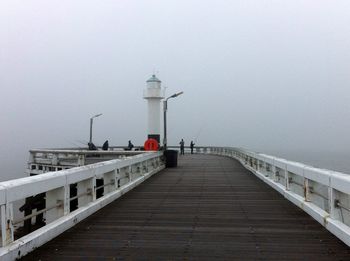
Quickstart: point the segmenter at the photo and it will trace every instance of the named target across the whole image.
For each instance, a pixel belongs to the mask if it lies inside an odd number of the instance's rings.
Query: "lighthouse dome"
[[[162,83],[161,82],[161,81],[153,74],[151,78],[147,80],[147,83],[154,82]]]
[[[147,89],[144,92],[144,98],[147,99],[163,99],[164,97],[164,91],[161,87],[161,81],[153,74],[151,78],[150,78],[146,81],[147,85]]]

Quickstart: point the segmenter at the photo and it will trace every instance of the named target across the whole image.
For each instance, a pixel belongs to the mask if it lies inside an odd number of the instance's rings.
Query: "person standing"
[[[102,147],[102,150],[107,151],[109,149],[109,145],[108,140],[106,140]]]
[[[134,146],[131,141],[130,139],[128,142],[128,150],[132,151],[131,150],[135,147]]]
[[[193,154],[193,151],[195,143],[194,143],[192,140],[190,144],[191,154]]]
[[[180,155],[184,155],[184,146],[185,144],[183,139],[182,138],[179,144],[180,144]]]

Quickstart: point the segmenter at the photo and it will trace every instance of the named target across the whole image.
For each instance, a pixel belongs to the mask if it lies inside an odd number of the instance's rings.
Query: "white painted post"
[[[52,157],[51,161],[51,165],[55,166],[58,165],[58,155],[57,154],[53,154]]]
[[[273,165],[270,167],[272,168],[272,172],[273,176],[272,177],[274,182],[277,182],[277,178],[276,171],[277,173],[276,167],[277,166]]]
[[[121,187],[122,183],[121,185],[121,169],[117,169],[115,170],[116,172],[116,186],[117,188]]]
[[[78,158],[78,166],[84,166],[85,164],[85,155],[79,155]]]
[[[13,218],[13,204],[11,203],[7,203],[6,206],[5,215],[6,213],[6,222],[5,220],[6,225],[5,226],[6,230],[5,241],[5,245],[7,245],[14,241],[14,235]]]
[[[310,195],[309,180],[306,178],[304,178],[304,197],[305,201],[310,201]]]
[[[146,172],[147,174],[147,161],[143,162],[141,162],[140,165],[140,176],[143,176]]]
[[[63,215],[65,215],[69,214],[70,210],[70,185],[68,184],[66,184],[63,189],[64,193],[64,200],[63,198],[64,202],[62,203],[64,203],[63,208]]]
[[[285,184],[286,190],[290,190],[289,174],[289,173],[287,169],[284,170],[285,174]]]
[[[92,200],[95,201],[96,201],[97,196],[96,195],[96,177],[93,177],[92,182],[93,186],[92,193]]]
[[[127,177],[127,167],[122,167],[124,168],[119,169],[119,180],[120,180],[119,182],[120,186],[124,186],[122,185],[126,184],[125,180]]]
[[[112,172],[105,173],[103,176],[104,184],[106,185],[104,188],[104,195],[105,195],[113,191],[115,186],[115,171],[110,171]],[[108,185],[105,184],[108,184],[111,183],[113,184]]]
[[[142,165],[141,163],[139,163],[135,164],[135,168],[134,166],[135,170],[136,178],[137,178],[141,175],[142,171],[141,169]]]
[[[150,164],[151,162],[152,161],[148,160],[143,164],[143,175],[149,172],[150,167],[151,168]]]
[[[336,219],[336,215],[337,217],[335,210],[335,196],[334,189],[332,187],[328,187],[328,196],[330,212],[330,215],[332,219]]]
[[[130,183],[133,179],[132,174],[133,176],[133,165],[132,165],[130,166],[129,166],[127,174],[129,179],[128,183],[129,182]]]
[[[1,230],[2,242],[2,246],[5,246],[6,244],[6,207],[5,205],[1,205]]]
[[[62,217],[67,210],[66,201],[65,203],[66,193],[66,187],[59,187],[61,188],[54,189],[50,191],[46,192],[46,208],[48,208],[46,212],[46,224],[48,224],[56,220],[60,217]],[[62,204],[61,206],[53,207],[58,204]],[[69,208],[69,202],[68,204],[68,210]]]
[[[265,177],[269,177],[269,173],[270,169],[268,171],[268,165],[264,160],[263,164],[264,174]]]
[[[113,174],[114,178],[114,189],[117,190],[118,188],[119,173],[118,169],[115,169],[114,172],[114,176]]]
[[[78,208],[84,206],[93,201],[93,195],[94,187],[93,178],[90,178],[77,183],[77,193],[78,195],[82,195],[78,199]],[[90,194],[85,194],[86,193],[87,193],[90,192]],[[84,193],[85,195],[83,195]]]
[[[142,176],[145,172],[146,174],[146,165],[145,167],[146,162],[141,162],[140,165],[140,171],[139,175]]]

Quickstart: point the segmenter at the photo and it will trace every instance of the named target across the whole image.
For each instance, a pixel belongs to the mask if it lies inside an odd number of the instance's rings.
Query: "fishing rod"
[[[203,128],[204,130],[205,123],[203,123],[195,137],[194,142],[195,143],[197,143],[197,141],[199,137],[202,132]]]

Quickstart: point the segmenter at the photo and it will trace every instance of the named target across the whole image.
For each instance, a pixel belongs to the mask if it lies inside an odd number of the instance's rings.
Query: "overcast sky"
[[[237,146],[264,152],[295,150],[348,152],[350,145],[350,1],[346,0],[274,0],[210,1],[204,0],[90,1],[86,0],[28,1],[2,0],[0,4],[0,89],[1,99],[0,122],[0,171],[8,171],[15,158],[22,165],[30,148],[80,146],[89,139],[89,118],[96,113],[104,113],[94,123],[94,140],[99,146],[107,139],[114,145],[126,145],[130,138],[135,145],[143,144],[147,133],[147,106],[142,97],[145,82],[155,71],[169,95],[178,91],[185,91],[183,95],[169,102],[169,144],[177,144],[182,137],[188,144],[192,138],[199,145],[214,145]]]

